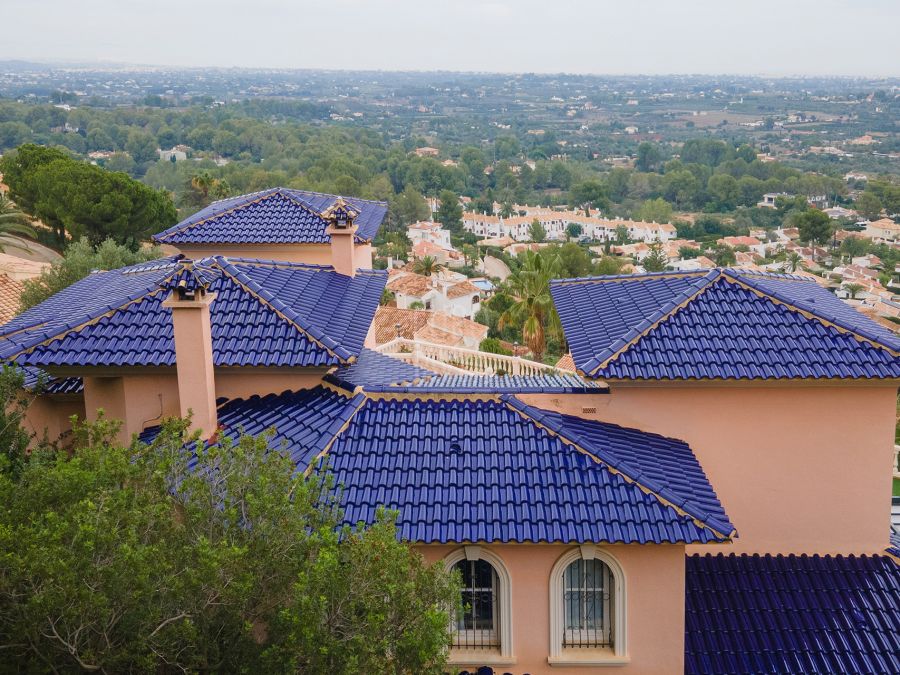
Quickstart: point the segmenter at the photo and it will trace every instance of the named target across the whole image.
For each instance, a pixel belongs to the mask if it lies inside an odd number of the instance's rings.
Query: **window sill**
[[[563,666],[567,667],[578,666],[594,667],[611,666],[620,666],[630,664],[630,657],[626,656],[617,656],[609,652],[601,651],[594,651],[582,654],[564,654],[560,656],[552,657],[547,658],[549,666]]]
[[[448,660],[448,665],[461,666],[480,666],[503,665],[512,665],[516,663],[516,658],[512,656],[503,656],[499,651],[493,650],[474,650],[470,651],[460,650],[451,650]]]

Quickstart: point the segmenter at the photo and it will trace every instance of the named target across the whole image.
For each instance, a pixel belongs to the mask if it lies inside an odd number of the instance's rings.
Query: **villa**
[[[371,350],[365,344],[389,274],[371,269],[371,242],[387,212],[383,203],[278,188],[218,202],[155,237],[180,249],[182,254],[109,272],[96,272],[0,327],[0,357],[25,369],[29,387],[44,372],[50,377],[28,414],[33,429],[65,437],[70,414],[96,419],[100,411],[123,421],[122,438],[154,439],[165,417],[192,413],[191,424],[212,445],[225,435],[273,430],[272,447],[285,447],[300,470],[315,470],[323,457],[343,489],[345,522],[372,521],[379,505],[399,509],[398,530],[425,558],[461,572],[463,611],[454,619],[450,663],[456,672],[487,665],[502,673],[900,673],[900,542],[890,540],[890,503],[897,388],[900,383],[900,339],[804,276],[721,269],[559,280],[551,286],[575,370],[516,376],[443,375]],[[394,275],[394,290],[426,299],[436,281]]]

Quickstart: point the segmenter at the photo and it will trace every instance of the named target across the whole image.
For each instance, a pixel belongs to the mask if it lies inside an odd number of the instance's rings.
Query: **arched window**
[[[454,568],[459,571],[462,579],[461,608],[456,619],[456,629],[453,646],[459,649],[499,649],[500,643],[498,630],[500,622],[497,599],[499,587],[498,576],[493,567],[485,560],[469,560],[465,559],[455,563]]]
[[[453,653],[475,652],[489,656],[509,658],[512,654],[511,625],[511,595],[509,574],[500,558],[479,546],[466,546],[456,551],[444,560],[446,567],[459,572],[462,581],[460,608],[453,622],[454,633],[451,656],[453,662]]]
[[[570,551],[559,559],[551,572],[550,585],[551,662],[589,662],[606,663],[628,659],[625,644],[625,579],[621,567],[612,556],[592,545],[586,545]]]

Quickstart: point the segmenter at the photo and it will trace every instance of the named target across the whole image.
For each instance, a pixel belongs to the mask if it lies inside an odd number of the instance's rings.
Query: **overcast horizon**
[[[854,77],[877,78],[900,76],[900,41],[884,36],[866,41],[864,50],[837,35],[845,26],[900,26],[900,3],[893,0],[760,0],[751,7],[733,0],[687,0],[679,4],[661,0],[641,0],[627,5],[607,1],[558,0],[551,4],[535,0],[501,1],[463,0],[437,5],[409,0],[260,0],[248,4],[234,0],[157,0],[151,4],[134,0],[84,0],[76,5],[62,0],[4,0],[4,23],[10,27],[0,48],[0,60],[105,66],[386,71],[634,75],[724,75],[772,77]]]

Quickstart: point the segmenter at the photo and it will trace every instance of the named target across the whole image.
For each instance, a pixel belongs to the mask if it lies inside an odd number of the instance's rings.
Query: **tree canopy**
[[[135,248],[152,234],[174,224],[178,215],[168,194],[149,187],[123,173],[113,172],[68,157],[59,150],[32,145],[26,145],[0,159],[0,168],[14,198],[22,208],[55,230],[60,243],[68,237],[77,238],[85,236],[95,245],[107,238]]]
[[[268,448],[269,438],[244,436],[196,451],[196,465],[189,470],[183,445],[186,421],[169,421],[153,443],[122,446],[113,440],[116,424],[104,420],[75,426],[71,453],[42,446],[23,459],[20,441],[0,436],[5,445],[0,456],[0,636],[6,665],[17,664],[12,672],[192,672],[441,673],[449,641],[450,613],[458,600],[455,580],[439,563],[430,565],[396,537],[393,514],[381,511],[371,527],[339,528],[338,494],[324,465],[308,476],[296,470],[288,455]],[[13,390],[0,384],[8,407]]]

